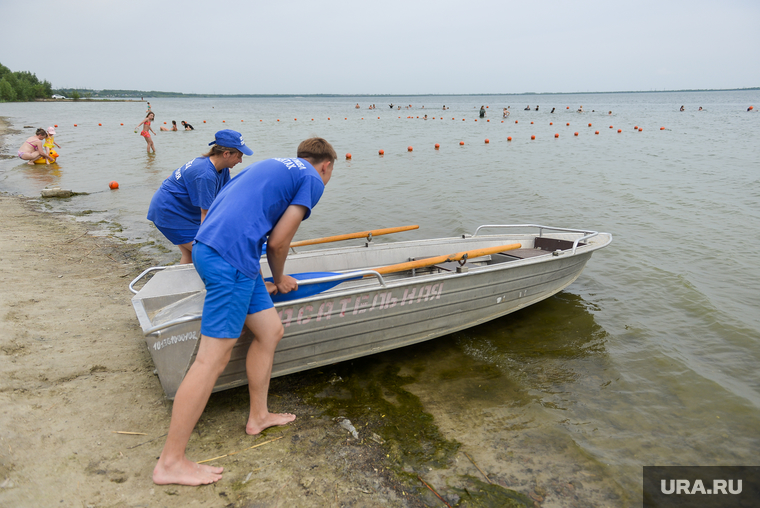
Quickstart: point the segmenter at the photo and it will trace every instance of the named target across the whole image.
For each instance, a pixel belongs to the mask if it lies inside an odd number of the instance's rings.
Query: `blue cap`
[[[253,151],[245,144],[243,137],[239,132],[229,129],[227,129],[218,131],[215,135],[215,141],[208,144],[210,145],[216,144],[222,147],[234,148],[239,150],[244,154],[248,156],[253,155]]]

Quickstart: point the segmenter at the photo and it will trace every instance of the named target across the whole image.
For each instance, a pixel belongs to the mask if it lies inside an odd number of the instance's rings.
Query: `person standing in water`
[[[151,153],[151,149],[155,154],[155,147],[152,139],[150,133],[157,134],[151,129],[151,124],[154,120],[155,116],[153,112],[149,112],[144,120],[135,128],[135,132],[137,132],[137,128],[143,127],[139,134],[145,138],[147,145],[147,153]]]
[[[164,181],[151,200],[147,217],[167,239],[179,248],[181,255],[180,264],[192,264],[192,243],[216,196],[230,180],[230,169],[241,162],[244,154],[250,156],[254,152],[245,144],[241,133],[228,129],[217,132],[210,151],[202,156],[195,158],[176,170]]]
[[[265,241],[268,264],[273,276],[272,292],[288,293],[299,288],[296,279],[285,274],[285,264],[291,241],[302,221],[307,219],[320,199],[332,174],[336,153],[332,146],[323,138],[310,138],[298,145],[297,158],[282,158],[263,160],[242,170],[218,195],[198,233],[193,251],[193,263],[206,288],[201,325],[201,337],[196,358],[176,393],[166,442],[153,472],[153,481],[157,484],[201,485],[217,482],[222,478],[223,468],[194,463],[186,457],[186,448],[193,430],[207,403],[217,379],[228,363],[234,346],[245,325],[252,333],[253,339],[245,358],[251,408],[244,432],[255,436],[268,427],[287,425],[297,417],[289,413],[269,413],[267,397],[275,350],[284,333],[284,328],[261,275],[260,259]]]

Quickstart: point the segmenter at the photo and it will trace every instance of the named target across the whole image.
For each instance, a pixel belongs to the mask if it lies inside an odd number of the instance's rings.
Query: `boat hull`
[[[313,297],[276,304],[285,332],[274,357],[272,377],[284,375],[422,342],[495,319],[543,300],[567,287],[579,276],[594,250],[609,244],[610,236],[579,247],[575,253],[542,251],[523,259],[500,255],[466,264],[468,268],[438,267],[419,273],[403,274],[379,284],[373,280],[350,283]],[[201,314],[204,294],[203,284],[191,264],[161,270],[132,300],[144,331],[162,320]],[[402,250],[404,259],[425,257],[427,253],[446,248],[453,252],[462,246],[478,248],[517,240],[513,234],[496,237],[483,237],[476,242],[459,239],[413,242],[405,242],[394,251],[393,243],[372,247],[303,253],[289,256],[287,266],[291,273],[305,271],[319,263],[334,263],[339,259],[353,265],[338,269],[354,269],[375,266],[378,260],[398,259]],[[146,339],[163,388],[169,398],[173,398],[187,370],[195,359],[200,336],[200,320],[194,319],[149,334]],[[217,382],[214,392],[246,384],[245,359],[252,337],[246,329],[235,345],[229,363]],[[519,238],[526,251],[533,248],[534,237]]]

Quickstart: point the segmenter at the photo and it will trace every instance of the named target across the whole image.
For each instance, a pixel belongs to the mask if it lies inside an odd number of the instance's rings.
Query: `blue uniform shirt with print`
[[[307,209],[304,220],[309,217],[311,211],[323,194],[324,184],[319,174],[307,160],[295,158],[271,159],[258,162],[244,169],[222,189],[210,209],[196,236],[196,240],[211,247],[227,262],[249,278],[257,279],[260,269],[259,259],[267,237],[290,205],[301,205]]]
[[[215,198],[221,190],[230,180],[229,167],[218,172],[208,157],[198,157],[174,171],[162,184],[151,200],[147,218],[158,226],[173,229],[197,229],[201,223],[201,209],[209,210]]]

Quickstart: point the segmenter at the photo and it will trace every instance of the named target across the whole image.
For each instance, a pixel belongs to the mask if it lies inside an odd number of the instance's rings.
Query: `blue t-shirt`
[[[162,184],[151,200],[147,218],[158,226],[173,229],[197,229],[201,223],[201,209],[208,210],[219,192],[230,180],[230,173],[227,167],[218,172],[208,157],[198,157],[173,172]]]
[[[262,160],[245,168],[223,188],[212,205],[195,239],[213,248],[221,257],[246,276],[253,279],[258,277],[260,269],[259,261],[265,241],[289,205],[300,205],[307,208],[304,220],[310,216],[311,210],[318,202],[324,190],[324,184],[319,174],[307,160],[295,158]]]

